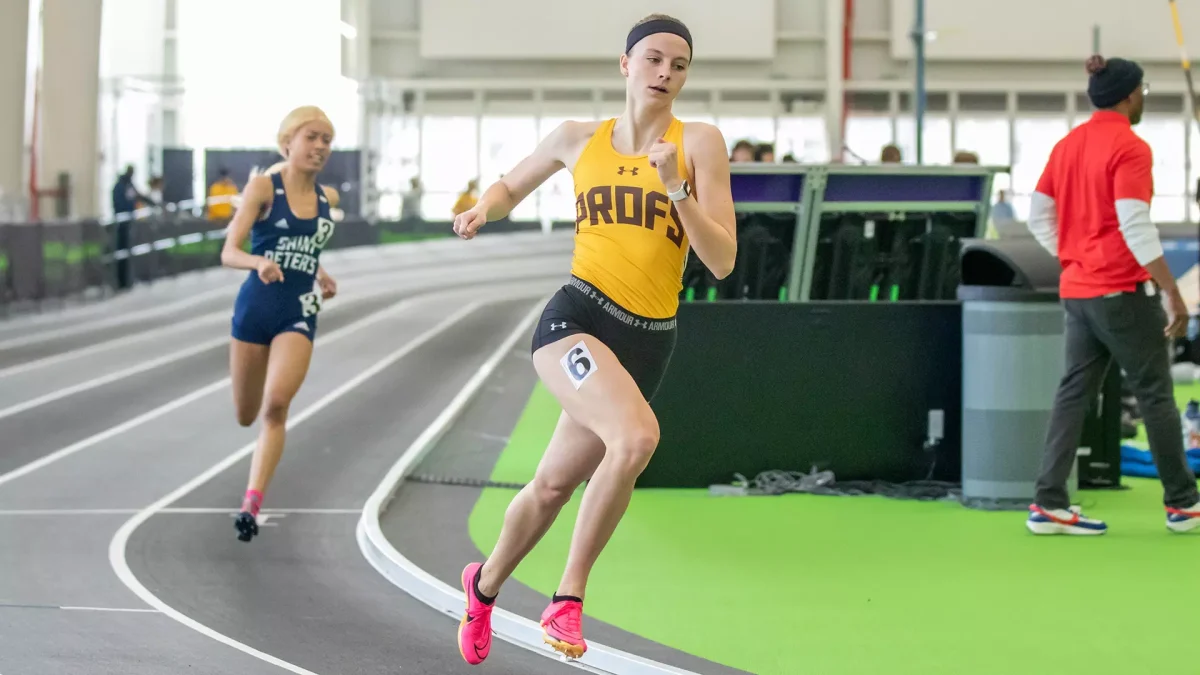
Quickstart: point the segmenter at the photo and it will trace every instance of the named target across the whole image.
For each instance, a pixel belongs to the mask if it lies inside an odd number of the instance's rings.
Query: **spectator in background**
[[[889,144],[882,149],[880,159],[881,163],[888,164],[894,163],[898,164],[902,162],[902,157],[900,149],[894,144]]]
[[[793,153],[786,153],[782,159],[782,163],[797,163],[797,159],[795,157]]]
[[[998,221],[1003,221],[1007,222],[1016,220],[1014,210],[1012,205],[1008,198],[1008,190],[1000,190],[997,194],[997,200],[992,209],[993,218]]]
[[[730,161],[742,163],[755,161],[755,146],[747,140],[739,140],[732,149]]]
[[[466,190],[460,194],[452,209],[453,216],[457,216],[469,210],[474,207],[478,200],[478,179],[473,179],[468,182]]]
[[[238,188],[230,176],[228,169],[221,166],[218,171],[218,179],[209,187],[207,203],[207,216],[209,220],[220,221],[227,221],[231,219],[234,211],[233,198],[239,194]]]
[[[125,170],[118,178],[112,190],[112,206],[114,214],[118,219],[127,219],[131,217],[139,202],[150,202],[149,198],[140,192],[133,183],[134,169],[132,165],[128,165]]]
[[[773,144],[767,143],[761,143],[754,148],[754,161],[762,163],[775,163],[775,154]]]
[[[410,181],[410,188],[402,195],[401,216],[401,220],[419,220],[421,213],[421,202],[423,195],[423,188],[419,176],[414,176]]]
[[[163,193],[164,179],[160,176],[152,176],[148,182],[149,196],[149,203],[144,206],[161,206],[163,203]]]
[[[133,182],[134,168],[128,164],[126,169],[118,178],[112,190],[112,205],[115,221],[115,251],[129,251],[131,244],[130,223],[139,200],[149,200],[138,191]],[[128,257],[120,257],[116,262],[117,287],[121,289],[129,288],[132,284],[131,270]]]
[[[953,164],[960,165],[979,165],[979,159],[977,154],[972,152],[959,150],[955,154],[953,160]]]
[[[1008,190],[1000,190],[997,194],[997,201],[991,208],[991,221],[988,227],[987,238],[1012,238],[1028,236],[1028,232],[1023,225],[1016,220],[1014,208],[1009,200]]]

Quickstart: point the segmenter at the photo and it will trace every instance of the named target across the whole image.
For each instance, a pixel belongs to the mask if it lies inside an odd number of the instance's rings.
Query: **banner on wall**
[[[261,173],[283,159],[276,149],[266,148],[252,149],[205,149],[205,186],[210,185],[216,181],[222,168],[227,169],[239,190],[243,190],[252,172]],[[348,217],[360,215],[361,173],[361,150],[335,150],[331,154],[323,170],[317,177],[318,182],[338,190],[340,198],[340,207]]]

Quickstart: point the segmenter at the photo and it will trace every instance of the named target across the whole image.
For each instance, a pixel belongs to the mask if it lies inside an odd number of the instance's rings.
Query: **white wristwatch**
[[[673,192],[667,194],[668,198],[673,202],[677,202],[685,199],[692,194],[689,182],[685,179],[684,179],[679,189]]]

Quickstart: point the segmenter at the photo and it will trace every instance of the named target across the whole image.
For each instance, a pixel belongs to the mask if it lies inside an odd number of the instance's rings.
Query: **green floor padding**
[[[591,575],[586,602],[587,614],[668,646],[753,673],[835,675],[1106,674],[1200,672],[1200,662],[1189,650],[1200,592],[1192,566],[1200,549],[1200,535],[1175,535],[1166,531],[1158,481],[1125,478],[1126,491],[1081,493],[1086,509],[1109,522],[1110,533],[1095,538],[1035,537],[1023,529],[1024,512],[977,512],[951,503],[925,503],[883,499],[792,495],[777,497],[710,497],[702,490],[638,490],[619,529]],[[557,419],[558,405],[539,384],[492,476],[499,481],[529,481]],[[577,493],[546,537],[517,570],[515,578],[547,595],[557,590],[581,493]],[[513,491],[488,488],[471,514],[470,535],[482,552],[491,552]]]

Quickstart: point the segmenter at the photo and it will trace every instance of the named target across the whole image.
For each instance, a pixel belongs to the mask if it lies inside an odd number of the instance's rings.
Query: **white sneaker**
[[[1166,525],[1169,530],[1180,533],[1187,532],[1192,530],[1200,526],[1200,501],[1192,506],[1185,509],[1179,509],[1170,507],[1166,507],[1167,515]]]
[[[1077,535],[1101,535],[1107,531],[1107,525],[1102,521],[1084,517],[1079,506],[1072,506],[1069,510],[1057,509],[1045,509],[1033,503],[1029,508],[1030,514],[1026,522],[1027,528],[1035,534],[1042,535],[1062,534]]]

